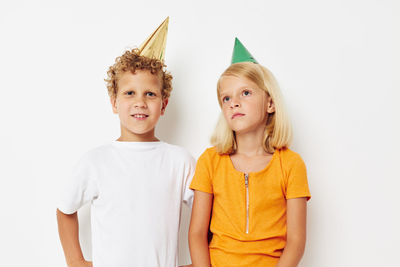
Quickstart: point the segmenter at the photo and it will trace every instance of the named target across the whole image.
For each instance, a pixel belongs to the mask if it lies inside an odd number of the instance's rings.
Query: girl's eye
[[[231,99],[227,96],[225,96],[224,98],[223,96],[222,102],[224,103],[229,101]]]
[[[243,96],[247,96],[251,95],[251,92],[248,90],[244,90],[242,93]]]
[[[128,91],[127,90],[126,95],[134,95],[134,92],[132,91]]]

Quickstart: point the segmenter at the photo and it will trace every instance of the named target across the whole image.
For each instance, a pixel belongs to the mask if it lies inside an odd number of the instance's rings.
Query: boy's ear
[[[162,100],[162,102],[161,115],[164,115],[166,107],[167,107],[168,103],[168,98],[166,98]]]
[[[112,106],[112,109],[114,114],[118,114],[116,103],[116,98],[115,96],[111,96],[110,98],[110,102]]]

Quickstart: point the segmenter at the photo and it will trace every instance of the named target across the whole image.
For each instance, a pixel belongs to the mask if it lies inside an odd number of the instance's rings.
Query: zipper
[[[248,184],[249,180],[249,176],[246,172],[245,175],[245,180],[246,196],[246,231],[245,231],[247,235],[249,232],[249,188]]]

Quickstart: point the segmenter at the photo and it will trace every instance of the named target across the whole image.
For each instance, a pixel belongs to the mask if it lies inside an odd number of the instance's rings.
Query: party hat
[[[252,62],[258,64],[258,63],[250,53],[239,40],[238,38],[235,38],[235,41],[233,53],[232,57],[231,64],[242,62]]]
[[[168,30],[169,17],[167,17],[155,31],[145,40],[139,48],[140,52],[140,55],[143,56],[150,58],[154,58],[159,60],[164,61],[167,34]]]

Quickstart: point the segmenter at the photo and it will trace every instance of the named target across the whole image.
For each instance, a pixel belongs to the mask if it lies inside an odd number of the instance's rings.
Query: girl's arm
[[[296,198],[292,199],[287,199],[287,242],[282,255],[276,267],[296,267],[300,261],[303,255],[305,246],[306,236],[306,212],[307,214],[306,198]]]
[[[57,209],[57,217],[59,234],[61,242],[64,252],[67,264],[70,267],[88,267],[92,266],[92,263],[85,260],[82,253],[79,241],[79,227],[77,214],[76,212],[70,215],[62,213],[61,211]]]
[[[192,210],[191,219],[189,230],[189,245],[192,263],[194,267],[211,267],[210,260],[208,242],[208,233],[211,213],[213,196],[212,194],[207,193],[196,190],[194,196],[194,201]]]

